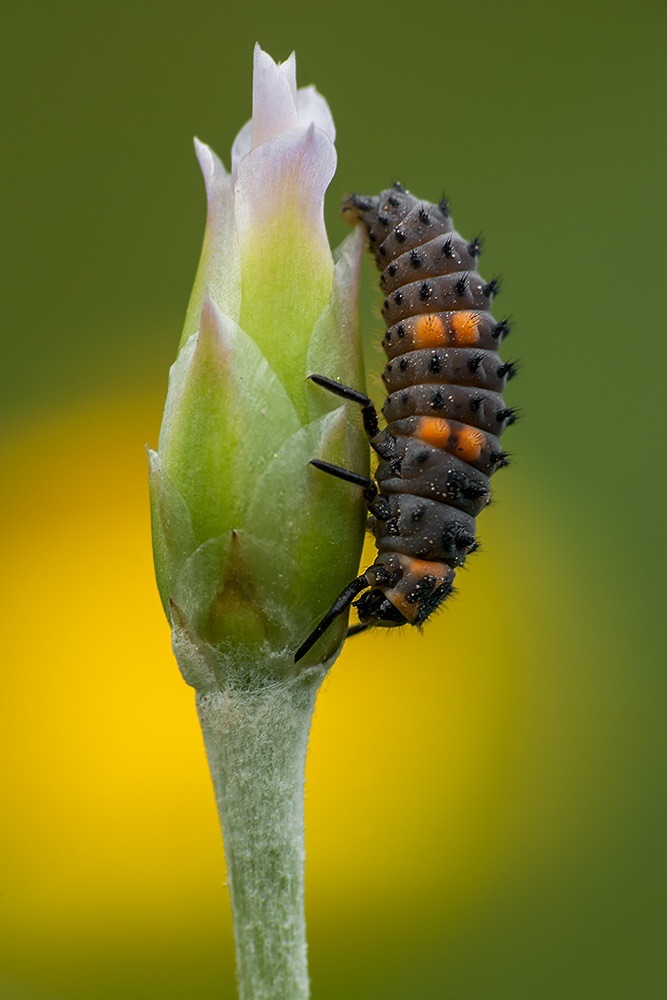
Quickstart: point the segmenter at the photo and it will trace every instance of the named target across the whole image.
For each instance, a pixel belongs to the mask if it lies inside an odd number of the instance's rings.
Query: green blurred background
[[[496,479],[496,502],[479,523],[485,549],[460,576],[460,597],[423,635],[365,635],[347,645],[318,702],[307,775],[308,914],[313,1000],[531,1000],[661,998],[667,995],[664,771],[663,474],[658,460],[665,356],[660,284],[663,280],[665,5],[659,2],[422,4],[318,3],[64,3],[6,4],[3,35],[3,300],[1,496],[3,645],[0,869],[0,995],[4,1000],[231,999],[234,995],[233,956],[222,847],[190,691],[178,677],[152,576],[143,445],[156,442],[168,366],[173,360],[203,234],[204,195],[190,140],[196,133],[228,162],[232,137],[249,116],[252,47],[256,39],[278,60],[297,50],[299,83],[315,82],[332,107],[339,134],[339,169],[330,191],[327,222],[334,243],[346,235],[336,205],[348,189],[374,193],[395,178],[433,201],[446,189],[459,231],[486,236],[482,273],[505,277],[498,308],[517,317],[505,353],[524,362],[509,398],[526,416],[507,436],[516,464]],[[369,261],[364,316],[371,370],[378,371],[376,295]]]

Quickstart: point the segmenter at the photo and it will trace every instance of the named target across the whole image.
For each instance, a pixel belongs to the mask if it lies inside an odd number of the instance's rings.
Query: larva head
[[[416,203],[416,199],[398,182],[393,187],[384,191],[378,196],[373,197],[355,194],[348,195],[342,203],[341,212],[343,219],[351,225],[355,225],[360,222],[367,228],[371,244],[378,242],[409,213]]]
[[[360,599],[355,603],[360,623],[366,625],[371,625],[381,627],[395,627],[408,624],[408,620],[385,595],[384,591],[378,588],[373,588],[362,595]]]
[[[341,215],[345,222],[353,226],[360,222],[368,227],[372,220],[377,214],[379,202],[379,197],[370,197],[354,194],[350,194],[343,201],[341,208]]]

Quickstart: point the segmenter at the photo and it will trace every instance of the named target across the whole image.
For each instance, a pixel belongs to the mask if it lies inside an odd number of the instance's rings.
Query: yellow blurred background
[[[279,60],[296,47],[300,84],[315,82],[332,106],[339,133],[339,166],[327,208],[332,240],[344,238],[336,204],[349,188],[373,193],[395,178],[434,201],[446,189],[461,233],[485,232],[484,276],[504,273],[500,303],[518,319],[505,353],[525,363],[509,397],[526,415],[506,436],[516,464],[496,478],[495,504],[479,521],[483,550],[458,577],[459,596],[423,634],[366,634],[348,643],[318,699],[307,772],[307,889],[314,1000],[598,1000],[665,996],[665,812],[663,498],[658,445],[665,357],[660,303],[665,142],[659,119],[666,20],[663,5],[567,1],[547,10],[523,2],[374,7],[363,3],[276,8],[261,0],[246,12],[218,2],[90,4],[68,0],[8,8],[2,65],[9,108],[2,136],[6,197],[0,463],[3,638],[0,785],[0,999],[7,1000],[213,999],[234,997],[233,953],[222,844],[191,693],[178,675],[152,574],[144,445],[156,443],[168,368],[175,352],[203,230],[204,196],[190,141],[196,133],[228,162],[231,140],[250,112],[251,52],[256,39]],[[371,375],[380,367],[371,264],[363,310]]]

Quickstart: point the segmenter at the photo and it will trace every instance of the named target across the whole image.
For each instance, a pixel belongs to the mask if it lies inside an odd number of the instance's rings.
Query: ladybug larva
[[[351,225],[362,223],[381,275],[380,284],[385,296],[382,312],[387,328],[382,343],[389,360],[382,376],[388,396],[382,410],[387,425],[381,430],[374,405],[366,394],[315,373],[309,377],[319,386],[361,407],[364,427],[379,462],[373,479],[316,459],[314,467],[362,488],[378,550],[375,562],[344,589],[322,620],[299,648],[294,659],[300,660],[338,616],[354,603],[360,623],[348,629],[348,636],[372,626],[422,625],[451,592],[456,569],[475,548],[475,518],[490,501],[489,475],[509,463],[498,437],[515,420],[515,411],[505,406],[501,393],[516,369],[512,363],[503,363],[496,351],[509,330],[508,320],[496,321],[489,312],[499,286],[496,279],[486,283],[475,270],[481,247],[479,237],[468,242],[454,230],[446,200],[436,205],[420,201],[398,183],[377,197],[349,196],[343,204],[342,215]]]

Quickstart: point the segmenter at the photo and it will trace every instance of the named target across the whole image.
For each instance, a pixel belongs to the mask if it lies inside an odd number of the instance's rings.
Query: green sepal
[[[199,334],[188,341],[172,368],[159,449],[164,468],[177,484],[190,512],[196,540],[202,542],[241,525],[256,480],[286,436],[299,428],[299,421],[290,399],[257,346],[234,321],[220,313],[208,298],[203,307]]]
[[[174,585],[183,565],[196,546],[190,513],[186,504],[175,485],[163,468],[159,454],[151,449],[147,449],[149,462],[149,483],[153,547],[157,584],[166,616],[171,620],[169,602],[174,590]]]

